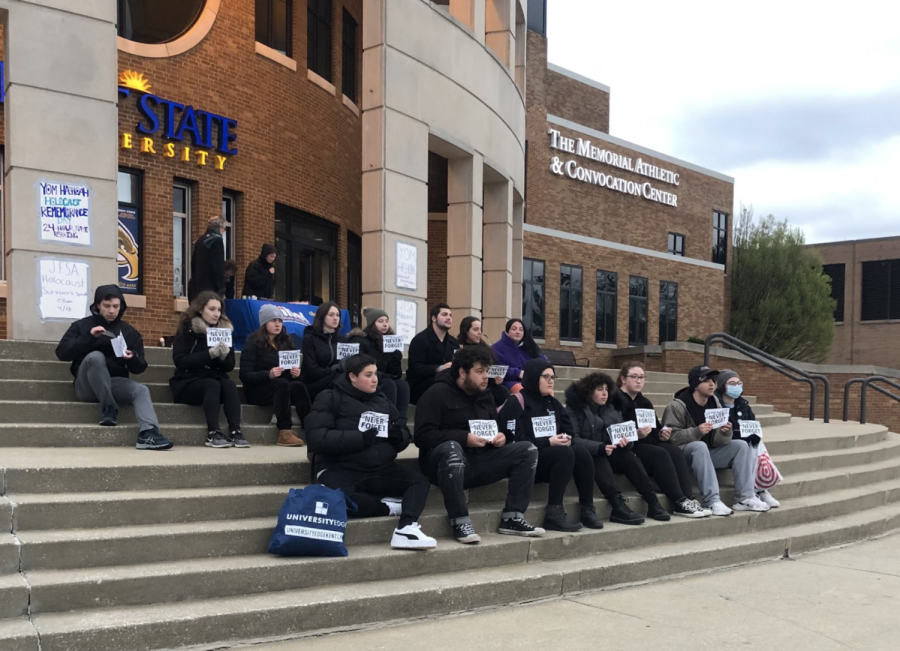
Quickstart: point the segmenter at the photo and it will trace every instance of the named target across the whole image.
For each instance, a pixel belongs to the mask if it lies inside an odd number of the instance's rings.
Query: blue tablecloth
[[[233,340],[236,350],[242,350],[247,337],[259,327],[259,309],[266,304],[271,304],[277,306],[282,314],[285,330],[294,337],[299,349],[299,344],[306,326],[311,325],[318,307],[314,306],[292,303],[284,303],[246,299],[224,301],[226,314],[234,325]],[[339,332],[346,335],[350,330],[350,318],[347,310],[341,310],[341,325]]]

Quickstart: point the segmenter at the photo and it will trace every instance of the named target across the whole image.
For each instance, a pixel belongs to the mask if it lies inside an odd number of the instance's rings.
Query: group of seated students
[[[455,539],[464,545],[481,541],[470,517],[465,490],[509,480],[498,529],[501,534],[541,537],[547,529],[567,532],[604,528],[594,506],[594,484],[610,505],[610,521],[628,525],[644,524],[644,516],[632,509],[616,485],[615,474],[624,475],[647,504],[647,517],[666,522],[671,516],[656,496],[664,492],[675,515],[691,518],[732,515],[733,510],[764,512],[780,504],[766,491],[755,487],[759,437],[741,437],[740,422],[755,419],[736,373],[699,366],[688,372],[689,385],[676,393],[660,421],[637,429],[638,441],[613,443],[609,427],[636,419],[636,409],[655,409],[641,392],[646,378],[642,363],[625,363],[615,380],[602,372],[590,373],[567,388],[565,406],[555,397],[555,371],[517,318],[509,321],[499,343],[489,346],[476,317],[463,319],[458,340],[449,334],[453,313],[442,303],[431,311],[431,326],[415,336],[410,344],[407,377],[402,379],[402,351],[385,352],[384,337],[393,334],[385,310],[366,309],[366,329],[351,332],[349,357],[339,354],[341,314],[337,305],[328,301],[318,308],[312,325],[303,331],[301,368],[282,369],[278,352],[296,349],[274,305],[260,308],[260,327],[248,339],[242,353],[240,375],[247,403],[273,407],[282,446],[304,445],[292,430],[292,407],[303,424],[318,483],[341,490],[359,506],[354,517],[399,516],[390,546],[401,549],[430,549],[437,544],[418,525],[432,483],[440,489]],[[97,288],[90,316],[72,324],[57,347],[58,358],[71,363],[77,399],[101,403],[103,425],[116,425],[118,404],[133,404],[139,427],[137,449],[168,450],[173,443],[161,434],[147,387],[128,378],[147,369],[141,335],[122,320],[127,306],[119,287],[108,285]],[[208,447],[250,447],[241,430],[241,405],[237,387],[228,375],[235,367],[235,351],[223,341],[208,346],[209,328],[232,329],[217,293],[202,292],[182,315],[173,344],[174,375],[169,382],[175,402],[204,407]],[[535,483],[548,483],[548,495],[542,527],[533,526],[525,518]],[[733,508],[721,502],[716,469],[731,468],[735,477]],[[420,473],[397,463],[396,457],[412,443],[418,448]],[[578,518],[569,521],[564,505],[565,491],[573,479],[578,495]],[[707,421],[706,409],[729,408],[729,422],[717,428]],[[416,404],[414,437],[406,424],[409,399]],[[224,407],[228,435],[219,430],[219,407]],[[508,366],[504,376],[488,377],[491,366]],[[694,500],[690,470],[696,477],[701,496]]]

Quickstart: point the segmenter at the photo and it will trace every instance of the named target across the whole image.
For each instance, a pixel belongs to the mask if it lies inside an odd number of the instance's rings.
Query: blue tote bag
[[[355,511],[357,507],[342,491],[328,488],[321,485],[311,485],[302,489],[291,489],[279,512],[278,521],[269,544],[269,553],[285,556],[349,556],[344,542],[347,523],[347,510]]]

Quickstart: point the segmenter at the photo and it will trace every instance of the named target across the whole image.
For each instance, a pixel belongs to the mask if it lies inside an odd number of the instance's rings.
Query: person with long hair
[[[306,386],[312,401],[322,391],[331,387],[334,382],[342,372],[340,362],[337,357],[337,343],[346,343],[346,339],[339,333],[341,318],[340,308],[333,302],[329,301],[318,306],[312,325],[305,328],[301,344],[302,358],[302,372],[301,377]]]
[[[356,328],[347,335],[350,343],[360,343],[360,353],[365,354],[375,359],[379,375],[379,387],[401,414],[406,414],[410,399],[410,385],[402,378],[403,372],[402,368],[403,350],[384,352],[384,336],[394,335],[387,312],[380,308],[366,307],[362,310],[366,323],[366,329]]]
[[[260,327],[248,337],[241,356],[240,377],[248,404],[263,406],[273,406],[278,430],[277,446],[298,447],[304,445],[304,441],[293,432],[292,405],[302,423],[312,406],[306,387],[300,379],[301,371],[299,367],[287,369],[280,366],[280,351],[296,350],[296,346],[284,327],[281,313],[275,305],[267,304],[261,307],[259,313]]]
[[[492,365],[496,365],[496,358],[488,340],[483,333],[481,320],[473,316],[467,316],[460,322],[460,330],[457,338],[460,348],[464,348],[468,346],[476,346],[487,351],[492,360]],[[510,394],[509,389],[503,385],[504,378],[498,377],[488,381],[488,389],[499,408],[505,403]]]
[[[703,508],[700,503],[692,498],[692,485],[689,468],[683,452],[670,441],[671,429],[662,425],[656,417],[656,425],[638,428],[638,440],[633,447],[633,451],[650,477],[654,479],[673,506],[673,514],[690,518],[698,518],[710,516],[712,512]],[[641,393],[646,378],[644,365],[639,362],[628,362],[623,365],[617,378],[618,389],[612,396],[613,405],[622,415],[623,419],[637,422],[636,409],[654,410],[654,405]]]
[[[222,312],[222,301],[215,291],[203,291],[193,300],[182,316],[173,343],[172,353],[176,370],[169,382],[175,403],[203,406],[208,430],[205,446],[216,448],[236,447],[246,448],[251,446],[241,432],[241,406],[237,388],[228,374],[235,367],[235,351],[223,341],[211,347],[207,345],[207,333],[210,328],[233,330],[233,325]],[[220,406],[224,408],[230,436],[226,436],[219,430],[219,418]]]
[[[529,360],[541,358],[547,360],[542,354],[538,345],[527,331],[523,321],[517,317],[506,321],[505,332],[501,334],[501,339],[491,346],[498,364],[509,367],[504,380],[504,385],[513,393],[517,393],[522,387],[521,382],[524,372],[524,366]]]

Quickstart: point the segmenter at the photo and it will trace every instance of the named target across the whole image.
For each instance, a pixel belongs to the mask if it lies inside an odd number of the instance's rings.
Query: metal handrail
[[[713,343],[722,343],[737,350],[751,359],[787,377],[791,380],[808,384],[810,388],[810,411],[809,420],[815,420],[816,396],[816,387],[815,380],[822,380],[824,387],[824,396],[823,419],[826,424],[830,421],[830,379],[825,375],[807,372],[791,364],[728,334],[719,332],[710,334],[705,340],[704,349],[704,365],[709,365],[710,350]]]
[[[867,394],[867,389],[871,383],[871,388],[899,402],[900,402],[900,396],[892,393],[886,389],[875,384],[872,382],[883,382],[897,389],[900,389],[900,384],[883,376],[871,376],[863,378],[853,378],[847,382],[844,389],[843,421],[849,421],[849,395],[851,386],[857,383],[861,383],[860,406],[860,424],[866,424]]]

